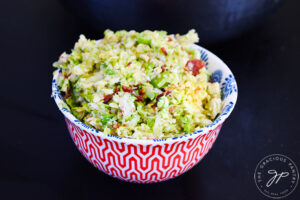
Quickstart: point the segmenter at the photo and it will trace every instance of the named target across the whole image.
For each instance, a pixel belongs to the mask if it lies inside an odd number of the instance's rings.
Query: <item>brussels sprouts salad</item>
[[[169,138],[184,135],[200,129],[210,124],[220,112],[222,105],[220,87],[219,83],[210,83],[210,75],[205,67],[207,63],[200,59],[201,53],[193,47],[193,43],[199,42],[198,36],[193,29],[184,35],[169,35],[164,31],[145,31],[141,32],[131,31],[117,31],[105,30],[103,40],[88,40],[82,34],[70,54],[63,53],[53,65],[61,70],[53,72],[58,74],[57,82],[68,106],[72,114],[84,123],[102,132],[122,137],[138,139],[158,139]]]

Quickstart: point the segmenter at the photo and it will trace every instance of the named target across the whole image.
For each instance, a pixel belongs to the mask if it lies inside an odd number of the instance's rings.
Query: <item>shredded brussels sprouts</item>
[[[193,29],[185,35],[169,35],[164,31],[144,31],[140,33],[133,31],[116,31],[106,30],[104,33],[105,37],[101,40],[90,40],[81,35],[70,54],[63,53],[53,65],[60,69],[58,81],[61,91],[65,96],[65,100],[73,115],[86,124],[106,133],[128,138],[143,139],[159,139],[180,136],[192,132],[210,124],[220,112],[222,106],[220,84],[209,82],[210,75],[205,68],[206,63],[200,59],[200,52],[192,47],[192,44],[198,42],[198,36]]]

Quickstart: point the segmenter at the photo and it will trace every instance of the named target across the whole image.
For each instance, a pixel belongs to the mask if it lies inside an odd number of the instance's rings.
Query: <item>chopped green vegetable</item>
[[[109,66],[104,62],[102,62],[102,64],[103,68],[107,68]]]
[[[140,44],[145,44],[151,46],[151,39],[147,38],[144,36],[140,36],[137,38],[137,42]]]
[[[148,118],[147,121],[147,125],[151,128],[152,128],[155,122],[155,118]]]
[[[72,111],[75,117],[79,119],[80,120],[82,120],[86,113],[86,111],[84,107],[74,107],[73,106]]]
[[[140,117],[144,117],[142,118],[146,117],[146,113],[144,109],[144,104],[140,102],[138,102],[137,105],[137,112],[142,116]]]
[[[109,75],[115,75],[116,73],[114,70],[108,69],[104,71],[106,72],[105,73]]]
[[[108,114],[104,113],[102,116],[102,117],[101,121],[102,125],[106,125],[114,116],[113,114]]]
[[[169,82],[168,75],[169,75],[169,71],[166,71],[162,73],[153,79],[152,79],[151,83],[154,87],[159,88],[165,87]]]
[[[194,127],[193,128],[193,124],[191,118],[187,116],[183,116],[185,117],[182,117],[182,120],[184,124],[183,128],[186,133],[188,133],[192,131]]]
[[[71,57],[69,58],[73,63],[74,65],[78,65],[80,62]]]

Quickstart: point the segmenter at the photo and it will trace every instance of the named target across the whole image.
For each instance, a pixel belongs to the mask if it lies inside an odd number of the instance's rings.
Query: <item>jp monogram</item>
[[[279,154],[274,154],[264,157],[259,163],[256,168],[254,175],[255,184],[261,193],[270,198],[277,199],[283,198],[291,194],[295,189],[297,185],[299,179],[299,175],[297,167],[293,161],[289,158],[283,155]]]

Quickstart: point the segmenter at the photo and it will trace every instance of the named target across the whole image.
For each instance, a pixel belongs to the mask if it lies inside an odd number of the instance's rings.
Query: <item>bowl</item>
[[[233,74],[224,62],[212,53],[197,45],[193,47],[201,52],[201,59],[207,63],[206,67],[211,74],[211,82],[220,82],[222,95],[223,105],[222,110],[218,117],[209,125],[200,130],[183,136],[165,139],[142,140],[123,138],[112,135],[105,135],[101,132],[83,123],[74,117],[69,110],[60,92],[56,81],[60,73],[55,74],[52,83],[52,95],[59,109],[64,116],[70,134],[77,148],[85,158],[99,170],[111,176],[125,181],[139,183],[153,183],[167,180],[178,176],[192,168],[200,161],[204,158],[216,140],[224,121],[228,118],[236,103],[237,99],[237,85]]]
[[[172,33],[182,30],[181,35],[193,27],[198,32],[202,43],[215,43],[236,37],[250,30],[264,21],[280,4],[283,0],[132,0],[128,1],[120,0],[59,0],[60,3],[68,10],[75,15],[82,21],[87,23],[100,34],[107,28],[114,30],[119,30],[124,29],[128,30],[133,29],[139,31],[147,29],[156,30],[162,29]]]

